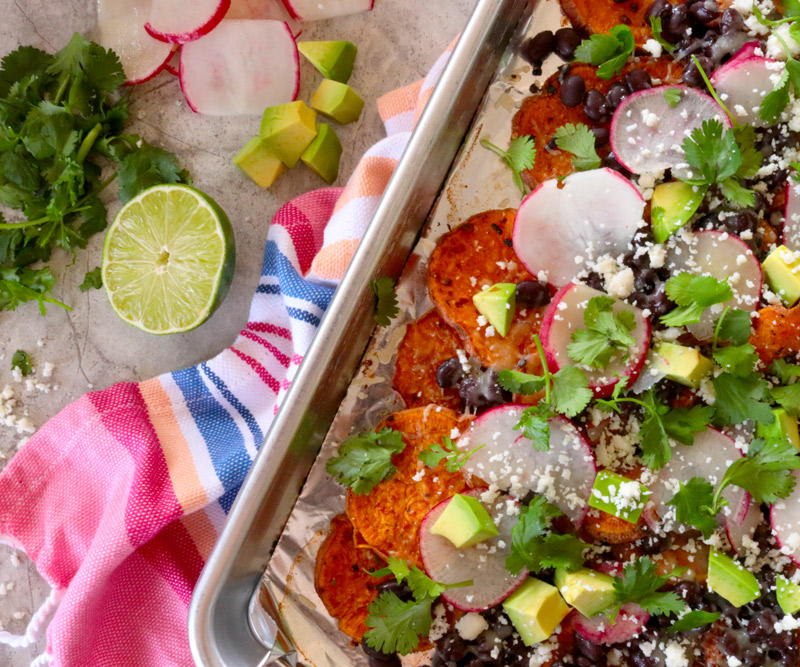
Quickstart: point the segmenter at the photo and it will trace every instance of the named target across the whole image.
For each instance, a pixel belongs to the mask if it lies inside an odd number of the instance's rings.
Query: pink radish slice
[[[374,0],[326,0],[322,2],[318,0],[282,0],[293,18],[302,21],[310,21],[323,20],[372,10],[374,6]]]
[[[180,77],[182,90],[189,105],[195,112],[213,115],[261,115],[265,108],[295,100],[299,91],[300,76],[299,55],[295,41],[287,23],[270,20],[230,20],[226,19],[211,33],[200,39],[186,44],[181,48]]]
[[[540,333],[550,371],[554,372],[562,367],[577,364],[569,357],[568,346],[575,331],[585,328],[584,317],[589,300],[594,297],[607,296],[600,291],[579,283],[570,283],[559,290],[552,300],[543,318]],[[639,308],[618,300],[613,308],[614,312],[628,310],[634,312],[636,328],[630,332],[637,341],[624,360],[621,353],[614,356],[608,366],[603,369],[590,369],[585,372],[589,385],[598,397],[610,396],[621,377],[628,378],[630,383],[635,382],[645,362],[649,348],[650,332],[650,323]]]
[[[641,633],[651,615],[635,603],[628,603],[622,606],[613,625],[607,615],[599,614],[589,618],[577,613],[574,622],[574,628],[579,635],[590,642],[597,644],[610,645],[628,641],[632,639]]]
[[[711,80],[717,92],[737,121],[759,127],[766,124],[761,118],[759,112],[760,105],[766,95],[775,88],[772,77],[780,75],[780,71],[775,69],[778,65],[777,61],[757,56],[739,60],[729,66],[723,67],[712,74]]]
[[[667,254],[666,266],[674,273],[688,272],[700,275],[709,275],[719,280],[727,280],[735,297],[724,304],[717,304],[707,309],[700,322],[687,325],[688,330],[700,341],[710,340],[713,336],[714,322],[722,312],[725,306],[753,312],[759,307],[763,277],[760,263],[748,246],[737,236],[724,232],[710,230],[689,234],[679,234],[670,243]]]
[[[636,174],[673,169],[673,175],[680,177],[688,166],[681,145],[694,129],[700,127],[704,121],[715,119],[730,127],[730,122],[723,110],[710,96],[697,89],[676,85],[659,87],[639,91],[625,98],[614,113],[610,130],[610,141],[615,158],[629,170]],[[663,94],[669,90],[681,92],[677,106],[670,106]]]
[[[642,218],[645,202],[636,187],[616,171],[604,168],[595,170],[573,173],[560,182],[555,179],[545,181],[524,199],[517,212],[513,232],[513,249],[528,270],[536,276],[541,270],[546,273],[551,284],[562,286],[570,282],[582,269],[585,256],[590,252],[595,256],[609,253],[614,256],[629,250],[633,236],[643,224]]]
[[[652,494],[650,499],[663,523],[662,527],[668,530],[681,527],[681,525],[673,526],[675,522],[675,507],[667,504],[672,499],[682,483],[686,483],[694,477],[701,477],[716,486],[732,463],[743,455],[737,448],[733,440],[716,429],[709,428],[704,431],[695,434],[693,446],[687,446],[677,443],[672,445],[672,458],[657,474],[655,480],[647,485]],[[721,517],[729,517],[738,524],[742,524],[750,505],[750,495],[738,486],[728,486],[722,494],[729,504],[722,510]]]
[[[567,419],[559,417],[550,420],[550,449],[546,452],[537,451],[531,442],[514,429],[527,405],[503,405],[488,411],[479,416],[457,442],[458,449],[466,451],[485,445],[469,458],[463,469],[517,498],[522,498],[530,491],[542,494],[577,525],[582,522],[588,507],[588,501],[596,475],[595,459],[590,446],[577,428]]]
[[[770,518],[773,532],[781,550],[798,565],[800,565],[800,470],[793,470],[792,474],[796,481],[796,485],[792,493],[786,498],[771,506]]]
[[[724,524],[727,538],[737,555],[743,556],[745,552],[744,542],[745,538],[752,539],[755,533],[757,528],[763,520],[763,515],[759,505],[750,499],[747,512],[742,522],[738,524],[729,516],[724,517]]]
[[[224,17],[230,7],[231,0],[193,0],[189,4],[183,0],[153,0],[149,20],[145,25],[146,31],[154,38],[168,43],[181,44],[198,39],[212,31]]]
[[[176,49],[166,64],[164,70],[175,76],[180,76],[180,49]]]
[[[99,0],[97,19],[98,23],[97,42],[106,48],[113,50],[120,59],[127,79],[126,83],[133,84],[141,83],[152,78],[162,71],[171,57],[174,46],[154,39],[145,31],[144,22],[151,9],[151,0]]]
[[[288,11],[281,0],[231,0],[230,8],[225,16],[226,19],[265,19],[285,21],[289,25],[296,40],[301,31],[300,26],[298,22]]]
[[[515,576],[505,568],[506,559],[511,551],[511,533],[518,517],[509,515],[507,502],[514,502],[506,497],[497,496],[495,500],[483,503],[498,529],[499,535],[473,546],[465,548],[457,548],[445,537],[431,533],[431,528],[451,500],[442,501],[427,514],[420,527],[420,551],[426,572],[433,580],[447,584],[472,580],[474,585],[446,590],[442,596],[445,600],[461,610],[475,612],[487,609],[498,604],[514,591],[529,576],[525,567]],[[486,490],[472,490],[467,494],[479,498]]]
[[[763,55],[763,52],[757,53],[761,48],[761,43],[755,39],[746,43],[723,65],[715,70],[710,76],[712,83],[721,76],[724,77],[727,69],[732,69],[745,60],[754,57]]]
[[[800,184],[790,177],[787,182],[787,196],[782,235],[782,243],[794,251],[800,249]]]

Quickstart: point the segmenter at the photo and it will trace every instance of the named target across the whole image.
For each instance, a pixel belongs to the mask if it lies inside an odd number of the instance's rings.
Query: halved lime
[[[235,261],[235,248],[232,227],[225,213],[211,198],[194,188],[184,185],[166,184],[152,187],[142,192],[121,208],[108,231],[104,243],[102,271],[103,283],[112,308],[126,322],[148,333],[165,334],[189,331],[204,322],[223,300],[231,284]]]

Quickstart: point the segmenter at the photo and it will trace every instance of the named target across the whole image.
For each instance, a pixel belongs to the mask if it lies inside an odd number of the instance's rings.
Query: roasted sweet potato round
[[[750,342],[755,348],[763,365],[768,366],[776,359],[800,353],[800,305],[789,309],[779,306],[769,306],[760,310],[753,322],[753,333],[750,338]]]

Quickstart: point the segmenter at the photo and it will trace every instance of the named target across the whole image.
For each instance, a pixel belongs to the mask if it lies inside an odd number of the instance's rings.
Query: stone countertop
[[[102,290],[78,291],[86,271],[100,265],[102,233],[73,258],[63,252],[50,263],[58,277],[54,295],[73,307],[71,313],[52,306],[43,318],[32,303],[13,312],[0,312],[0,389],[9,384],[17,393],[19,408],[38,427],[67,404],[91,389],[103,389],[118,381],[138,381],[208,359],[234,340],[246,321],[250,301],[260,274],[263,248],[270,219],[284,202],[302,193],[326,184],[302,166],[283,175],[269,191],[262,190],[241,174],[230,159],[258,129],[258,117],[205,117],[193,113],[184,102],[177,79],[165,72],[131,91],[131,130],[177,154],[181,163],[191,171],[196,185],[216,199],[230,217],[236,234],[237,264],[231,292],[213,318],[193,332],[165,337],[150,336],[127,325],[114,315]],[[419,80],[464,25],[476,0],[377,0],[374,12],[304,25],[302,39],[348,39],[360,48],[351,84],[367,102],[360,121],[337,130],[345,149],[337,185],[344,185],[363,151],[385,134],[376,109],[376,99],[390,89]],[[91,34],[96,12],[94,0],[0,0],[0,53],[5,54],[23,43],[51,51],[61,48],[75,31]],[[28,620],[47,595],[49,589],[26,559],[0,545],[0,626],[14,633],[24,633]],[[30,352],[41,384],[52,386],[48,394],[40,389],[29,391],[11,376],[10,357],[17,348]],[[0,665],[6,667],[26,666],[45,649],[43,637],[36,645],[15,651],[0,645]],[[12,429],[0,425],[0,470],[13,455],[23,438]],[[308,100],[321,76],[303,60],[301,98]],[[54,364],[51,378],[42,378],[46,362]],[[109,201],[112,216],[119,205]]]

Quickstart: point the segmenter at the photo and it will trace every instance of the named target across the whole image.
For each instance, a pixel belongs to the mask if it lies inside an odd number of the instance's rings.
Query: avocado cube
[[[266,147],[288,167],[294,167],[301,156],[316,136],[316,113],[301,100],[271,107],[266,109],[263,115],[260,128],[260,135]]]
[[[476,497],[456,494],[451,499],[431,528],[431,533],[445,537],[457,548],[465,548],[473,546],[490,538],[498,535],[498,530],[485,508]]]
[[[707,582],[709,590],[715,592],[724,598],[734,606],[740,607],[760,597],[760,589],[755,576],[731,558],[712,548],[710,552]]]
[[[631,523],[637,523],[651,493],[645,486],[638,482],[609,471],[603,470],[598,473],[589,500],[590,506],[613,515]]]
[[[334,130],[328,124],[317,124],[317,135],[301,156],[301,160],[315,173],[329,184],[333,183],[338,175],[340,160],[343,148]]]
[[[557,588],[536,578],[528,578],[503,603],[503,608],[526,646],[531,646],[547,639],[555,630],[563,619],[570,612],[570,608],[560,595]]]
[[[588,618],[605,611],[614,603],[614,579],[609,575],[585,568],[574,572],[558,569],[555,573],[554,582],[564,600],[582,614]]]
[[[654,367],[666,374],[666,378],[688,387],[695,388],[699,387],[703,378],[713,369],[713,362],[701,354],[697,348],[683,346],[678,344],[663,341],[654,346],[655,358]]]
[[[688,222],[702,203],[708,187],[695,186],[679,181],[672,181],[657,185],[654,189],[651,201],[651,224],[654,240],[658,243],[663,243],[676,231]]]
[[[764,276],[771,290],[776,293],[787,307],[793,306],[800,298],[800,253],[794,252],[782,244],[770,253],[764,261],[762,265]]]
[[[486,318],[500,336],[505,337],[507,334],[515,314],[516,285],[511,283],[499,283],[489,287],[473,296],[473,302],[478,311]]]
[[[792,582],[782,575],[778,574],[776,578],[776,591],[778,604],[785,613],[790,614],[794,614],[800,610],[800,586]]]
[[[775,419],[772,424],[757,423],[757,436],[767,439],[788,440],[800,451],[800,436],[798,433],[798,421],[796,417],[789,414],[784,408],[777,408],[772,410]]]
[[[270,151],[260,137],[253,137],[233,159],[234,163],[257,184],[264,188],[269,188],[277,178],[284,170],[284,166],[280,159]]]
[[[347,124],[355,121],[359,118],[364,106],[364,102],[354,90],[347,85],[330,79],[324,79],[314,93],[311,102],[311,107],[341,124]]]
[[[324,77],[342,83],[347,83],[352,73],[357,52],[356,45],[348,41],[305,41],[297,43],[298,49],[314,66]]]

